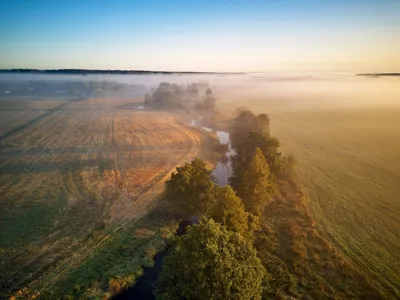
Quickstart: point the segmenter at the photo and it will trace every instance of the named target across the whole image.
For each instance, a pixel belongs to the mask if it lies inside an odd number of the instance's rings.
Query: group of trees
[[[189,299],[261,299],[261,284],[264,277],[265,271],[250,240],[240,234],[234,232],[210,219],[203,219],[199,224],[189,227],[187,234],[178,239],[174,248],[168,256],[164,259],[162,271],[156,286],[156,293],[157,299],[164,300]]]
[[[200,102],[196,103],[195,108],[196,109],[202,111],[214,111],[216,104],[216,99],[211,89],[209,88],[207,88],[204,96]]]
[[[215,107],[216,98],[215,98],[211,89],[206,84],[199,85],[195,83],[191,84],[184,88],[176,84],[172,84],[163,82],[154,90],[153,90],[145,96],[145,102],[155,108],[170,109],[178,109],[182,108],[199,110],[204,111],[213,111]]]
[[[211,174],[203,161],[197,159],[178,168],[166,183],[165,196],[175,215],[179,218],[194,216],[201,217],[201,223],[189,227],[186,235],[177,238],[174,248],[166,258],[157,284],[156,293],[158,299],[261,299],[262,285],[266,272],[253,245],[255,235],[261,228],[260,222],[265,206],[273,197],[275,190],[275,180],[283,175],[280,169],[286,159],[279,151],[279,141],[270,135],[268,115],[262,114],[257,116],[246,110],[241,110],[233,122],[231,130],[232,143],[237,153],[233,162],[234,174],[230,180],[231,186],[220,187],[214,184]]]
[[[200,216],[207,212],[212,205],[214,198],[212,194],[214,189],[214,184],[211,179],[211,171],[207,169],[206,165],[201,159],[194,159],[191,163],[187,163],[182,166],[177,168],[175,173],[172,174],[170,179],[165,184],[165,197],[169,203],[172,211],[179,218],[184,218],[190,216]]]
[[[248,211],[256,215],[262,215],[264,205],[270,200],[273,192],[273,183],[271,180],[271,172],[264,156],[260,148],[257,147],[254,152],[253,156],[245,165],[240,180],[237,180],[237,192],[244,202]],[[235,177],[236,180],[239,177]]]
[[[165,183],[165,199],[168,201],[171,212],[176,218],[183,219],[193,217],[196,219],[203,217],[211,218],[217,222],[231,230],[245,235],[252,232],[253,229],[257,227],[256,221],[259,214],[254,214],[248,207],[256,207],[256,202],[249,201],[248,206],[239,198],[231,186],[220,187],[214,183],[211,175],[211,171],[207,168],[205,162],[199,159],[195,159],[191,163],[187,163],[181,167],[178,167],[176,172],[172,174],[170,179]],[[255,193],[249,196],[260,202],[260,197],[253,197],[253,195],[258,195],[258,191],[254,191]],[[258,206],[263,206],[259,202]],[[266,200],[270,199],[267,196]]]
[[[234,120],[230,130],[231,140],[232,144],[236,151],[236,156],[232,159],[233,171],[233,175],[230,179],[230,183],[238,192],[239,196],[243,196],[241,185],[247,181],[244,177],[248,168],[253,160],[258,156],[258,160],[264,160],[268,167],[263,167],[264,176],[268,173],[269,182],[272,183],[278,178],[286,178],[290,177],[295,163],[293,156],[284,156],[280,151],[280,143],[278,139],[270,134],[270,119],[266,114],[254,115],[251,111],[244,109],[237,110],[237,116]],[[274,188],[270,185],[270,189]],[[260,150],[257,153],[257,148]]]
[[[191,226],[185,235],[177,238],[173,249],[169,255],[165,258],[162,271],[157,283],[156,294],[158,299],[261,299],[261,284],[264,277],[265,271],[252,244],[252,233],[258,229],[258,217],[247,211],[244,203],[236,194],[231,186],[220,187],[214,183],[210,171],[202,160],[196,159],[191,162],[177,168],[177,170],[166,183],[165,190],[165,198],[169,202],[172,212],[179,218],[183,219],[195,216],[202,219],[199,224]]]

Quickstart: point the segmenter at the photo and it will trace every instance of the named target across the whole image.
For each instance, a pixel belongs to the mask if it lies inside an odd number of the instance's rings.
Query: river
[[[153,286],[158,278],[160,272],[161,272],[163,260],[168,253],[169,249],[168,248],[156,254],[154,258],[154,266],[151,268],[143,267],[143,274],[137,281],[133,287],[129,288],[113,298],[115,300],[135,299],[148,300],[153,300],[156,298],[153,294],[154,287]],[[212,172],[212,175],[216,184],[220,186],[224,186],[228,184],[229,178],[232,174],[231,159],[235,152],[231,145],[230,136],[228,132],[217,130],[213,130],[212,128],[201,126],[201,121],[193,119],[189,125],[199,127],[208,132],[215,132],[216,135],[221,145],[228,145],[228,149],[225,155],[226,159],[218,163]],[[185,233],[185,227],[192,224],[192,222],[186,221],[182,221],[180,224],[176,234],[179,236]]]

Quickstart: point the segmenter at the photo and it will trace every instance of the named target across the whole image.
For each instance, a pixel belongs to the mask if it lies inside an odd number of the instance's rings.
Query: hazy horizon
[[[169,0],[62,1],[46,0],[26,1],[0,0],[0,201],[0,299],[240,299],[400,299],[400,141],[400,0],[205,0],[201,1]],[[6,71],[7,69],[82,70],[49,72]],[[89,70],[114,70],[118,72],[93,72]]]

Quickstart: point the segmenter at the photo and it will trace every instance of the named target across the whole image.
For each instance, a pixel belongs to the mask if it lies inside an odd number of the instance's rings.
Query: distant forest
[[[23,73],[46,74],[76,74],[80,75],[93,74],[115,74],[130,75],[134,74],[138,75],[147,74],[244,74],[246,73],[223,72],[203,72],[181,71],[163,71],[141,70],[109,70],[77,69],[49,69],[45,70],[35,69],[0,69],[0,73]]]
[[[378,77],[382,76],[389,77],[400,77],[400,73],[364,73],[362,74],[357,74],[357,76],[365,76]]]

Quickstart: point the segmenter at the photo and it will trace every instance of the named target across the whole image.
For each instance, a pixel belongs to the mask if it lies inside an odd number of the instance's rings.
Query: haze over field
[[[10,1],[0,1],[0,299],[241,299],[400,299],[400,294],[400,27],[400,2],[376,0],[276,1],[127,1]]]
[[[49,108],[62,104],[65,100],[65,95],[43,95],[29,96],[33,91],[26,89],[23,97],[14,95],[13,86],[19,87],[20,83],[47,83],[49,87],[72,83],[90,88],[95,82],[103,82],[103,94],[108,91],[104,87],[121,86],[108,95],[108,100],[103,101],[92,91],[75,104],[91,113],[92,118],[103,118],[105,109],[111,113],[115,108],[131,109],[123,103],[141,102],[146,94],[164,81],[186,86],[194,82],[209,85],[217,96],[217,109],[226,116],[232,114],[235,107],[245,106],[256,112],[267,112],[273,121],[271,127],[273,133],[281,140],[283,152],[295,155],[298,165],[297,170],[300,180],[304,185],[318,227],[378,285],[394,294],[398,292],[399,245],[398,230],[400,225],[397,217],[400,210],[400,191],[397,185],[400,175],[400,144],[397,137],[400,130],[400,80],[396,78],[370,78],[341,73],[322,74],[312,73],[284,73],[280,72],[237,75],[92,75],[84,76],[62,75],[0,74],[0,82],[9,89],[9,93],[1,93],[2,113],[1,132],[6,133],[40,114]],[[115,216],[128,213],[126,204],[118,204],[125,209],[119,213],[113,208]],[[67,112],[74,107],[70,105],[63,108]],[[32,106],[37,108],[31,112]]]

